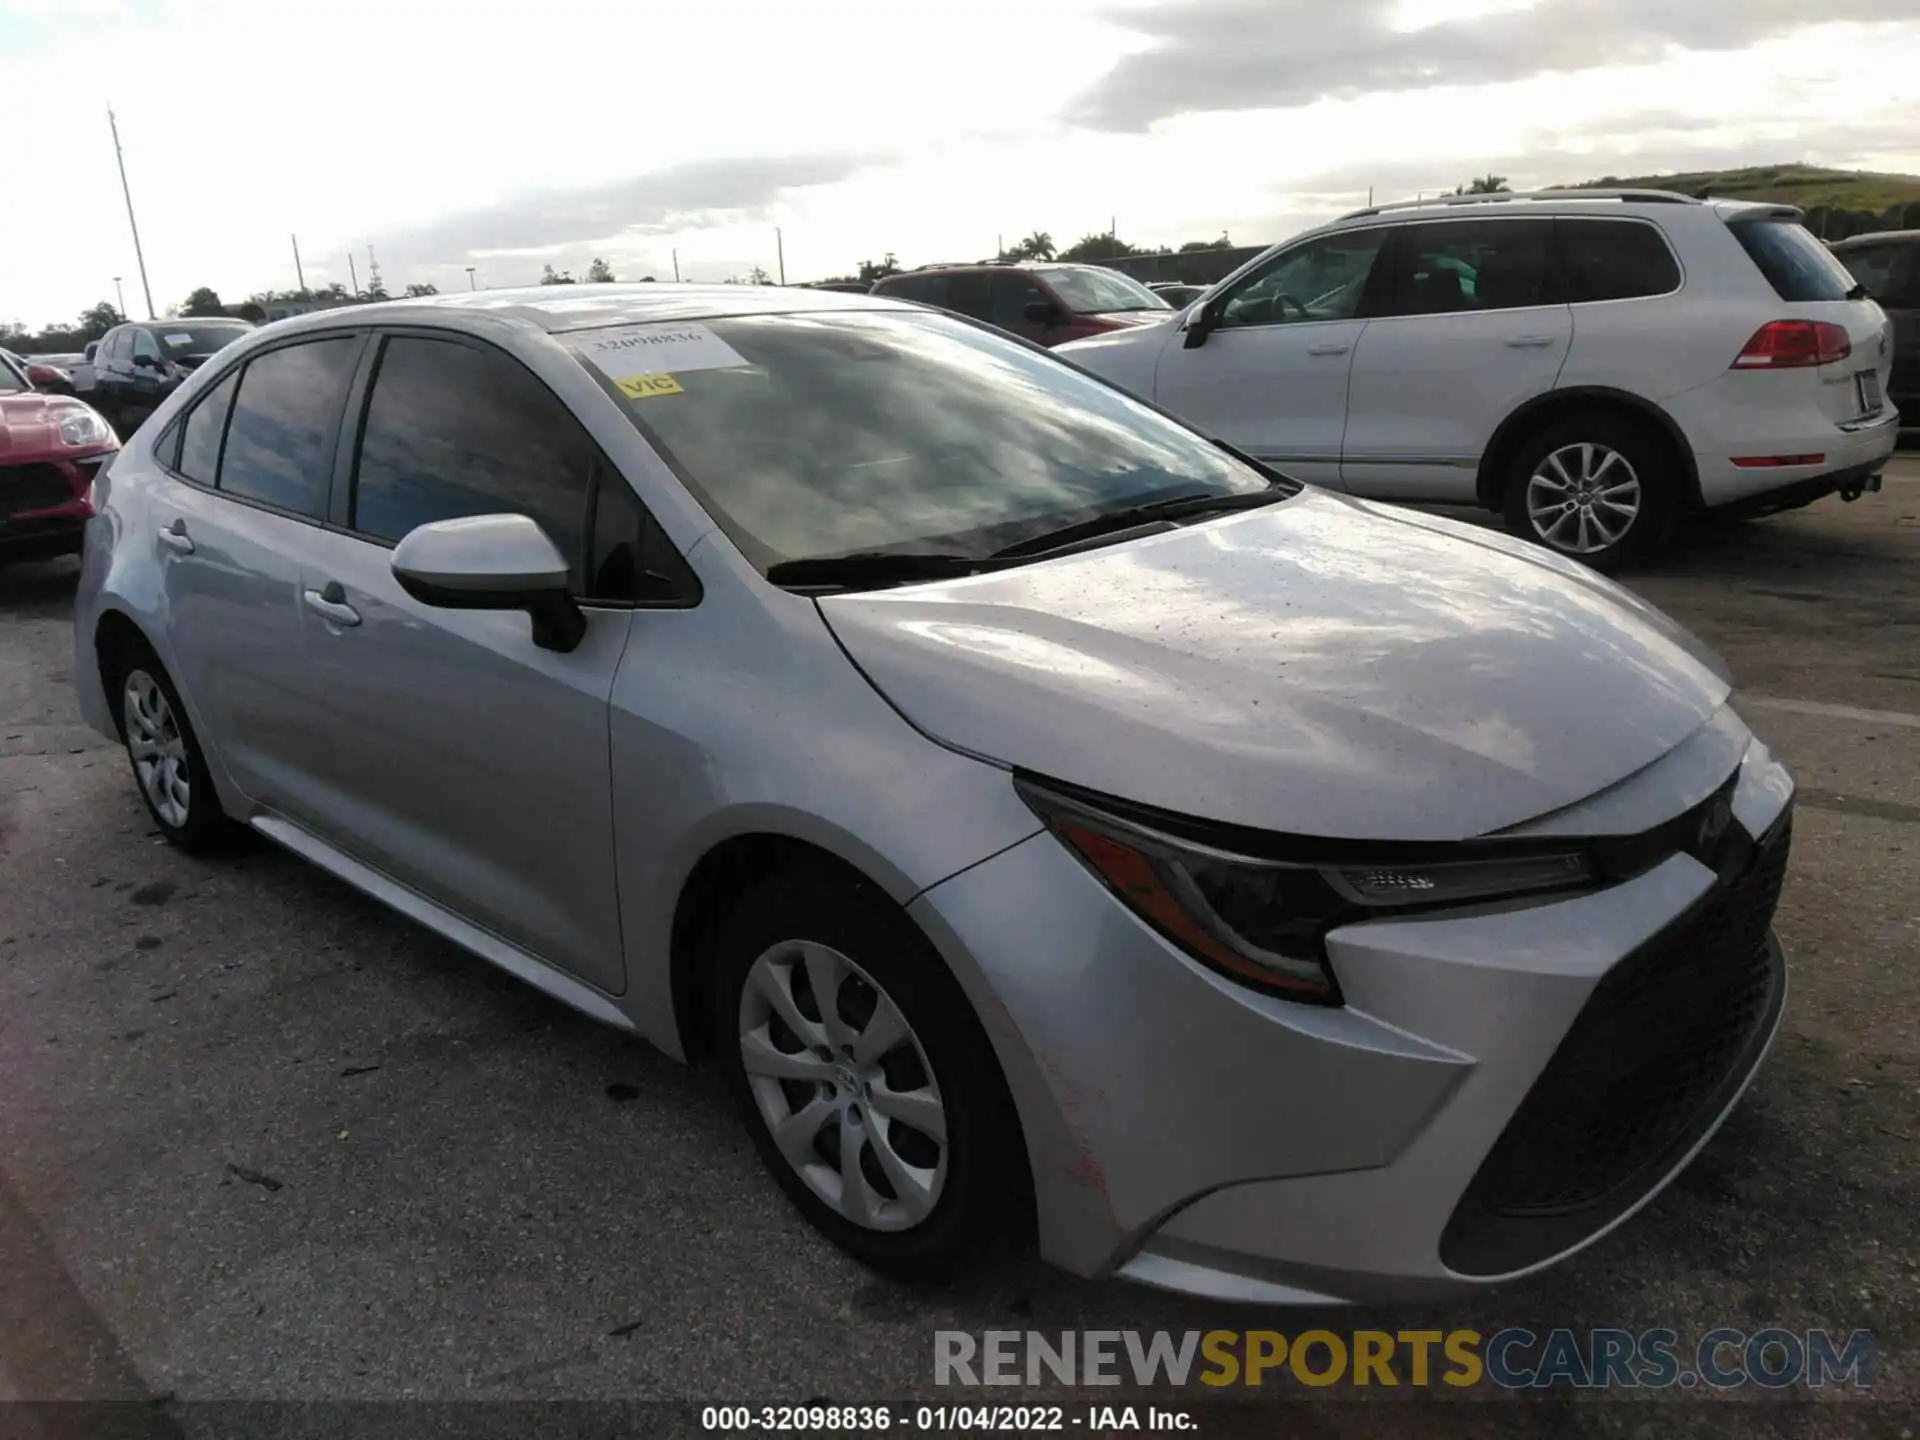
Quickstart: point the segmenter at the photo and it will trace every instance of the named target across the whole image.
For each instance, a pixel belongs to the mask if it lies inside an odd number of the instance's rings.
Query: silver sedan
[[[485,293],[326,312],[263,328],[221,352],[160,406],[95,485],[75,624],[76,682],[90,723],[123,742],[155,824],[181,847],[209,852],[249,827],[575,1008],[687,1060],[717,1059],[773,1178],[814,1226],[875,1267],[935,1274],[1022,1233],[1069,1270],[1264,1302],[1366,1299],[1518,1276],[1583,1247],[1649,1200],[1705,1142],[1751,1077],[1780,1020],[1787,981],[1770,923],[1786,863],[1793,784],[1731,709],[1724,668],[1683,630],[1611,583],[1516,541],[1292,483],[1019,340],[913,305],[825,291],[646,286]]]

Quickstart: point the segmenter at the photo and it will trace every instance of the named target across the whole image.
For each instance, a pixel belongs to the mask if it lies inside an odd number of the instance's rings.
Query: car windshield
[[[235,341],[248,332],[248,327],[241,325],[167,322],[155,328],[169,360],[191,355],[208,355]]]
[[[1089,314],[1147,310],[1166,310],[1171,308],[1167,302],[1140,283],[1118,272],[1092,267],[1046,269],[1044,278],[1065,305],[1076,313]]]
[[[748,316],[583,331],[562,338],[625,399],[628,413],[741,550],[762,570],[781,561],[879,553],[978,556],[1128,507],[1175,497],[1241,495],[1270,489],[1269,478],[1204,439],[1089,376],[1004,336],[944,315],[875,310]]]

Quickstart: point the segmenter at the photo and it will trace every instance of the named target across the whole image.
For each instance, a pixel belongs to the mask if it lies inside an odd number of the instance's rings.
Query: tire
[[[874,1269],[914,1280],[939,1280],[1026,1230],[1031,1190],[1018,1120],[995,1056],[964,995],[925,938],[885,896],[824,866],[777,874],[741,898],[717,936],[714,1030],[726,1079],[765,1165],[808,1221],[841,1248]],[[828,1024],[818,989],[832,989],[834,1024]]]
[[[1647,423],[1607,411],[1587,411],[1550,422],[1521,441],[1511,461],[1503,486],[1504,517],[1510,533],[1608,573],[1646,558],[1669,539],[1679,513],[1681,478],[1669,443]]]
[[[152,819],[165,838],[188,853],[211,853],[229,845],[239,830],[222,809],[201,748],[174,684],[150,647],[142,641],[129,640],[121,647],[111,667],[109,701],[114,707],[137,787]]]

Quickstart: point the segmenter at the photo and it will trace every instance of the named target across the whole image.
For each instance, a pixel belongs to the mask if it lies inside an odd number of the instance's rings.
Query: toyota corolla
[[[817,291],[649,285],[478,294],[326,312],[260,329],[219,353],[164,402],[95,485],[75,620],[76,682],[89,721],[122,742],[159,831],[194,852],[250,827],[560,1000],[686,1059],[717,1058],[771,1176],[810,1222],[870,1265],[924,1275],[1032,1226],[1044,1256],[1073,1271],[1257,1301],[1360,1300],[1515,1277],[1581,1249],[1649,1200],[1706,1141],[1751,1078],[1781,1018],[1787,977],[1770,925],[1788,856],[1792,781],[1731,708],[1725,669],[1683,629],[1604,578],[1505,537],[1296,485],[1020,340],[898,301]]]

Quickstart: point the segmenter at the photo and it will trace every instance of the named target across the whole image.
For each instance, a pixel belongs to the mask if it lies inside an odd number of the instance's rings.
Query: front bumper
[[[922,926],[998,1002],[981,1007],[1019,1105],[1035,1184],[1043,1255],[1082,1275],[1114,1274],[1193,1294],[1270,1303],[1385,1300],[1486,1283],[1553,1263],[1622,1221],[1685,1165],[1751,1076],[1778,1020],[1785,981],[1770,986],[1712,1075],[1680,1097],[1685,1114],[1661,1124],[1655,1153],[1637,1154],[1627,1175],[1589,1174],[1555,1161],[1535,1096],[1564,1106],[1569,1123],[1620,1143],[1605,1107],[1581,1109],[1577,1088],[1554,1101],[1606,995],[1713,903],[1726,883],[1692,857],[1678,854],[1631,881],[1557,902],[1358,924],[1330,935],[1328,948],[1348,1001],[1337,1011],[1300,1006],[1250,992],[1185,959],[1120,907],[1051,836],[1040,835],[927,892],[912,907]],[[1741,765],[1734,812],[1748,834],[1774,832],[1790,800],[1791,782],[1756,742]],[[1773,899],[1756,902],[1763,932]],[[1472,1235],[1477,1209],[1494,1218]],[[1650,967],[1669,978],[1685,965]]]
[[[110,453],[70,459],[64,457],[0,465],[0,557],[10,560],[40,558],[78,552],[91,510],[87,497],[92,481]]]

